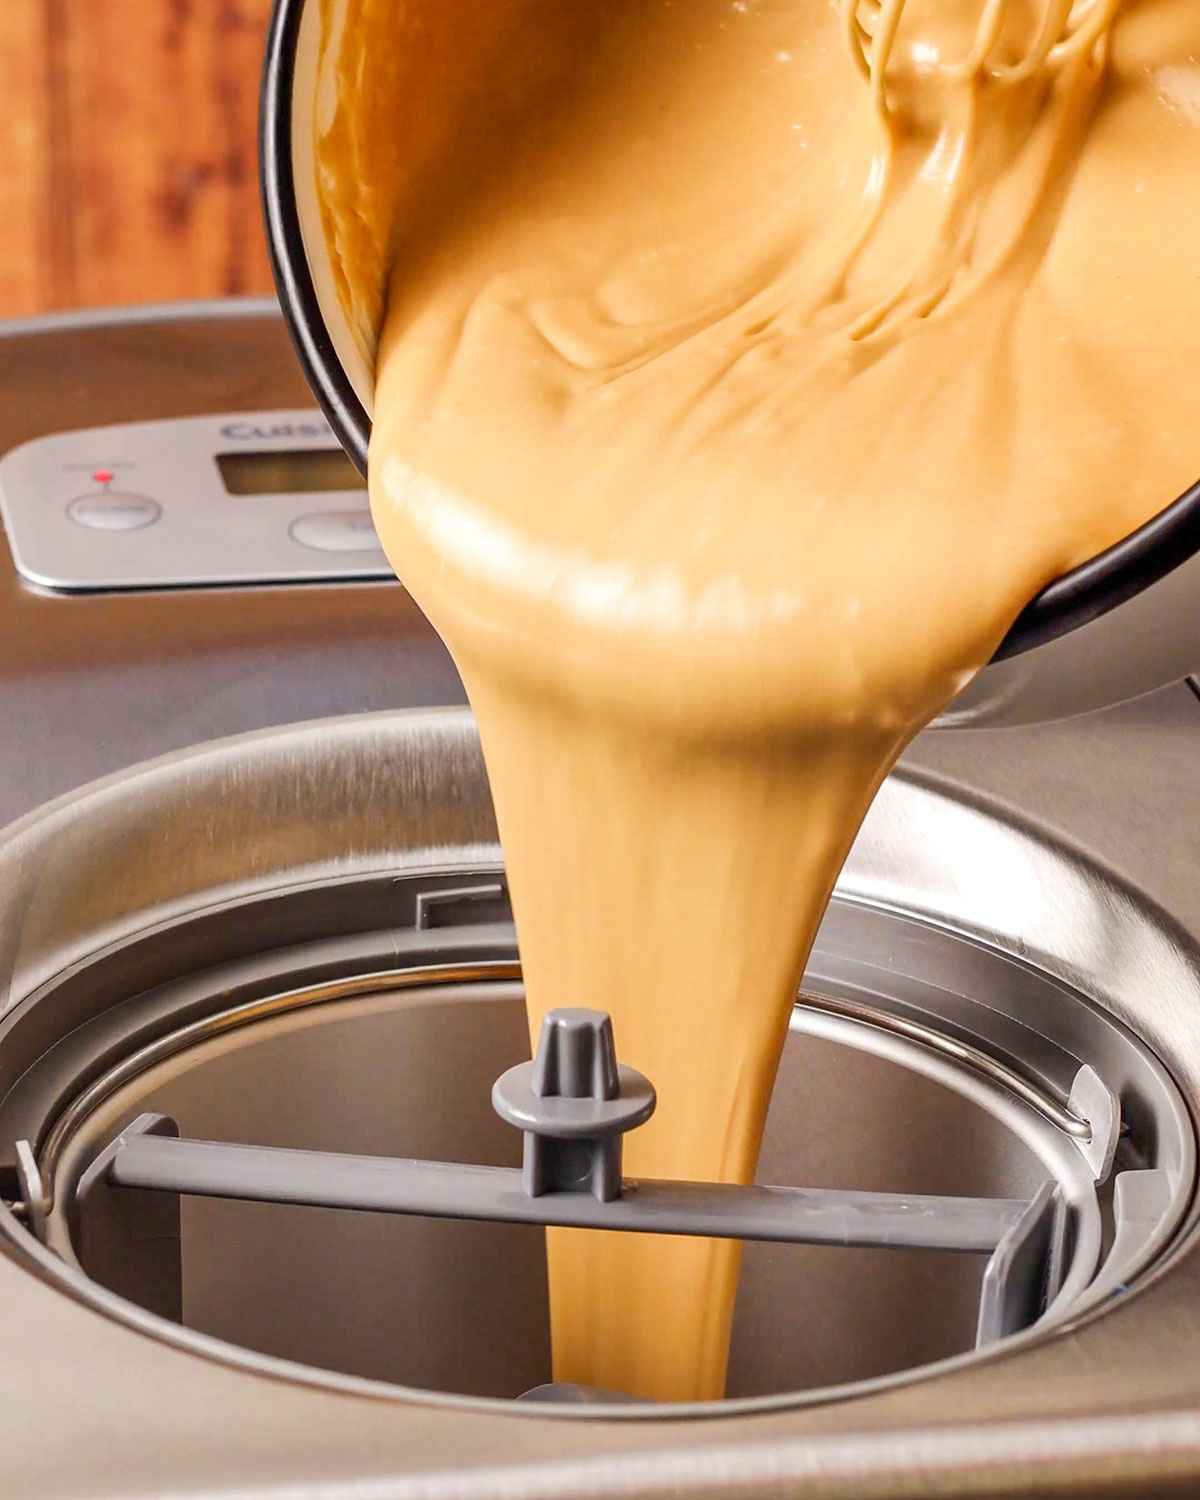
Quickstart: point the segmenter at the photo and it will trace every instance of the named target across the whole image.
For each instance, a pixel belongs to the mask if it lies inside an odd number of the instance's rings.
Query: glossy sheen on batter
[[[1200,464],[1193,372],[1200,331],[1200,6],[1191,0],[643,0],[329,0],[318,146],[326,222],[363,347],[378,357],[370,478],[374,518],[394,567],[454,651],[480,722],[516,911],[532,1028],[554,1004],[609,1009],[622,1056],[657,1082],[659,1112],[627,1145],[627,1174],[751,1180],[780,1045],[804,959],[836,875],[873,793],[907,740],[985,663],[1020,608],[1045,583],[1135,528],[1196,479]],[[738,1253],[730,1245],[557,1232],[549,1235],[555,1375],[662,1400],[721,1395]]]

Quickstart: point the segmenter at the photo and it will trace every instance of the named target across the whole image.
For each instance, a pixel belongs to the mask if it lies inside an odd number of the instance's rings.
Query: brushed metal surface
[[[81,783],[169,750],[239,731],[333,714],[464,700],[456,672],[440,642],[403,590],[393,582],[126,593],[98,597],[43,595],[18,579],[6,538],[0,537],[0,695],[5,731],[0,737],[0,824]],[[312,405],[275,304],[234,302],[62,316],[0,326],[0,453],[58,431],[126,422]]]

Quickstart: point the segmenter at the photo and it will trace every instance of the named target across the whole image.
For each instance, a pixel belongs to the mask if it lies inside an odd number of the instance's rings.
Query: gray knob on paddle
[[[599,1202],[609,1202],[621,1194],[621,1135],[650,1118],[656,1103],[655,1089],[642,1074],[617,1062],[611,1020],[605,1012],[567,1007],[549,1012],[544,1019],[535,1059],[509,1069],[493,1084],[492,1103],[500,1117],[524,1132],[523,1183],[529,1197],[557,1191],[590,1191]]]

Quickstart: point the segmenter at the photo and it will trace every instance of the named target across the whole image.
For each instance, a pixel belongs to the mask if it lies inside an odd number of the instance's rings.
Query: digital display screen
[[[352,463],[340,449],[318,450],[264,451],[220,453],[215,457],[226,492],[234,496],[245,496],[362,491],[366,488],[365,482]]]

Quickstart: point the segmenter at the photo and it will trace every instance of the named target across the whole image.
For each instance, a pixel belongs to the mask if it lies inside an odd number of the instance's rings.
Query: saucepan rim
[[[280,306],[309,385],[341,445],[365,477],[371,421],[342,364],[323,316],[303,240],[292,159],[292,101],[297,41],[305,0],[276,0],[267,39],[260,103],[260,182],[270,255]],[[1152,586],[1200,550],[1200,480],[1127,537],[1050,583],[1022,610],[992,658],[998,662],[1068,634]]]

